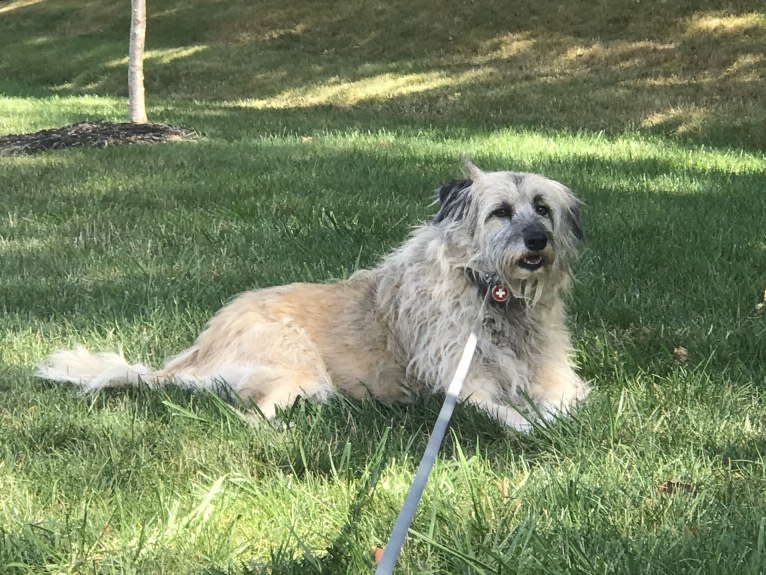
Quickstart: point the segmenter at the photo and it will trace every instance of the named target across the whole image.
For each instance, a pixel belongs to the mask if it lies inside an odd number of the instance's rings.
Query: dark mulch
[[[161,124],[112,123],[108,122],[82,122],[60,128],[44,130],[33,133],[4,136],[0,137],[0,154],[12,155],[23,154],[32,154],[48,150],[55,150],[79,147],[90,147],[103,148],[109,146],[122,144],[149,143],[195,139],[199,137],[196,132],[182,128]]]

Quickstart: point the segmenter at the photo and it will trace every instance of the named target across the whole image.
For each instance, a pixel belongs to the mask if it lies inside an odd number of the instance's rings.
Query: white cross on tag
[[[509,292],[506,288],[501,285],[495,285],[492,289],[491,293],[492,299],[496,302],[501,303],[507,301],[509,297]]]

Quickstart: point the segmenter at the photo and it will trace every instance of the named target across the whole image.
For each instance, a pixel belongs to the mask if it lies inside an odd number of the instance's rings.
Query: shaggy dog
[[[127,363],[121,355],[78,349],[53,353],[37,370],[40,377],[77,384],[87,391],[142,383],[152,387],[170,383],[222,393],[224,387],[268,417],[302,397],[324,402],[338,390],[355,398],[373,397],[386,402],[406,400],[416,392],[446,390],[483,299],[488,297],[476,353],[460,396],[511,428],[528,432],[534,419],[551,419],[570,410],[589,390],[572,368],[570,342],[561,295],[568,282],[577,240],[582,237],[579,203],[567,187],[537,174],[508,172],[485,172],[467,162],[464,179],[443,185],[438,191],[439,212],[374,269],[359,271],[346,280],[330,284],[299,283],[245,292],[221,309],[191,346],[155,370]]]

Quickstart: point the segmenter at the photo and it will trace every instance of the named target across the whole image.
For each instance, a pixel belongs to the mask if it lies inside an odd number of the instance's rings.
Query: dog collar
[[[474,284],[478,287],[481,296],[484,297],[489,290],[491,300],[497,304],[504,304],[510,299],[511,293],[510,289],[495,275],[488,273],[479,271],[469,268],[465,268],[466,277]]]

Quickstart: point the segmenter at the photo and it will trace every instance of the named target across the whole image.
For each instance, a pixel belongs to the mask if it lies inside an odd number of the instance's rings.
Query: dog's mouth
[[[530,253],[521,257],[519,261],[519,266],[529,271],[535,271],[540,268],[543,264],[543,257],[539,254]]]

